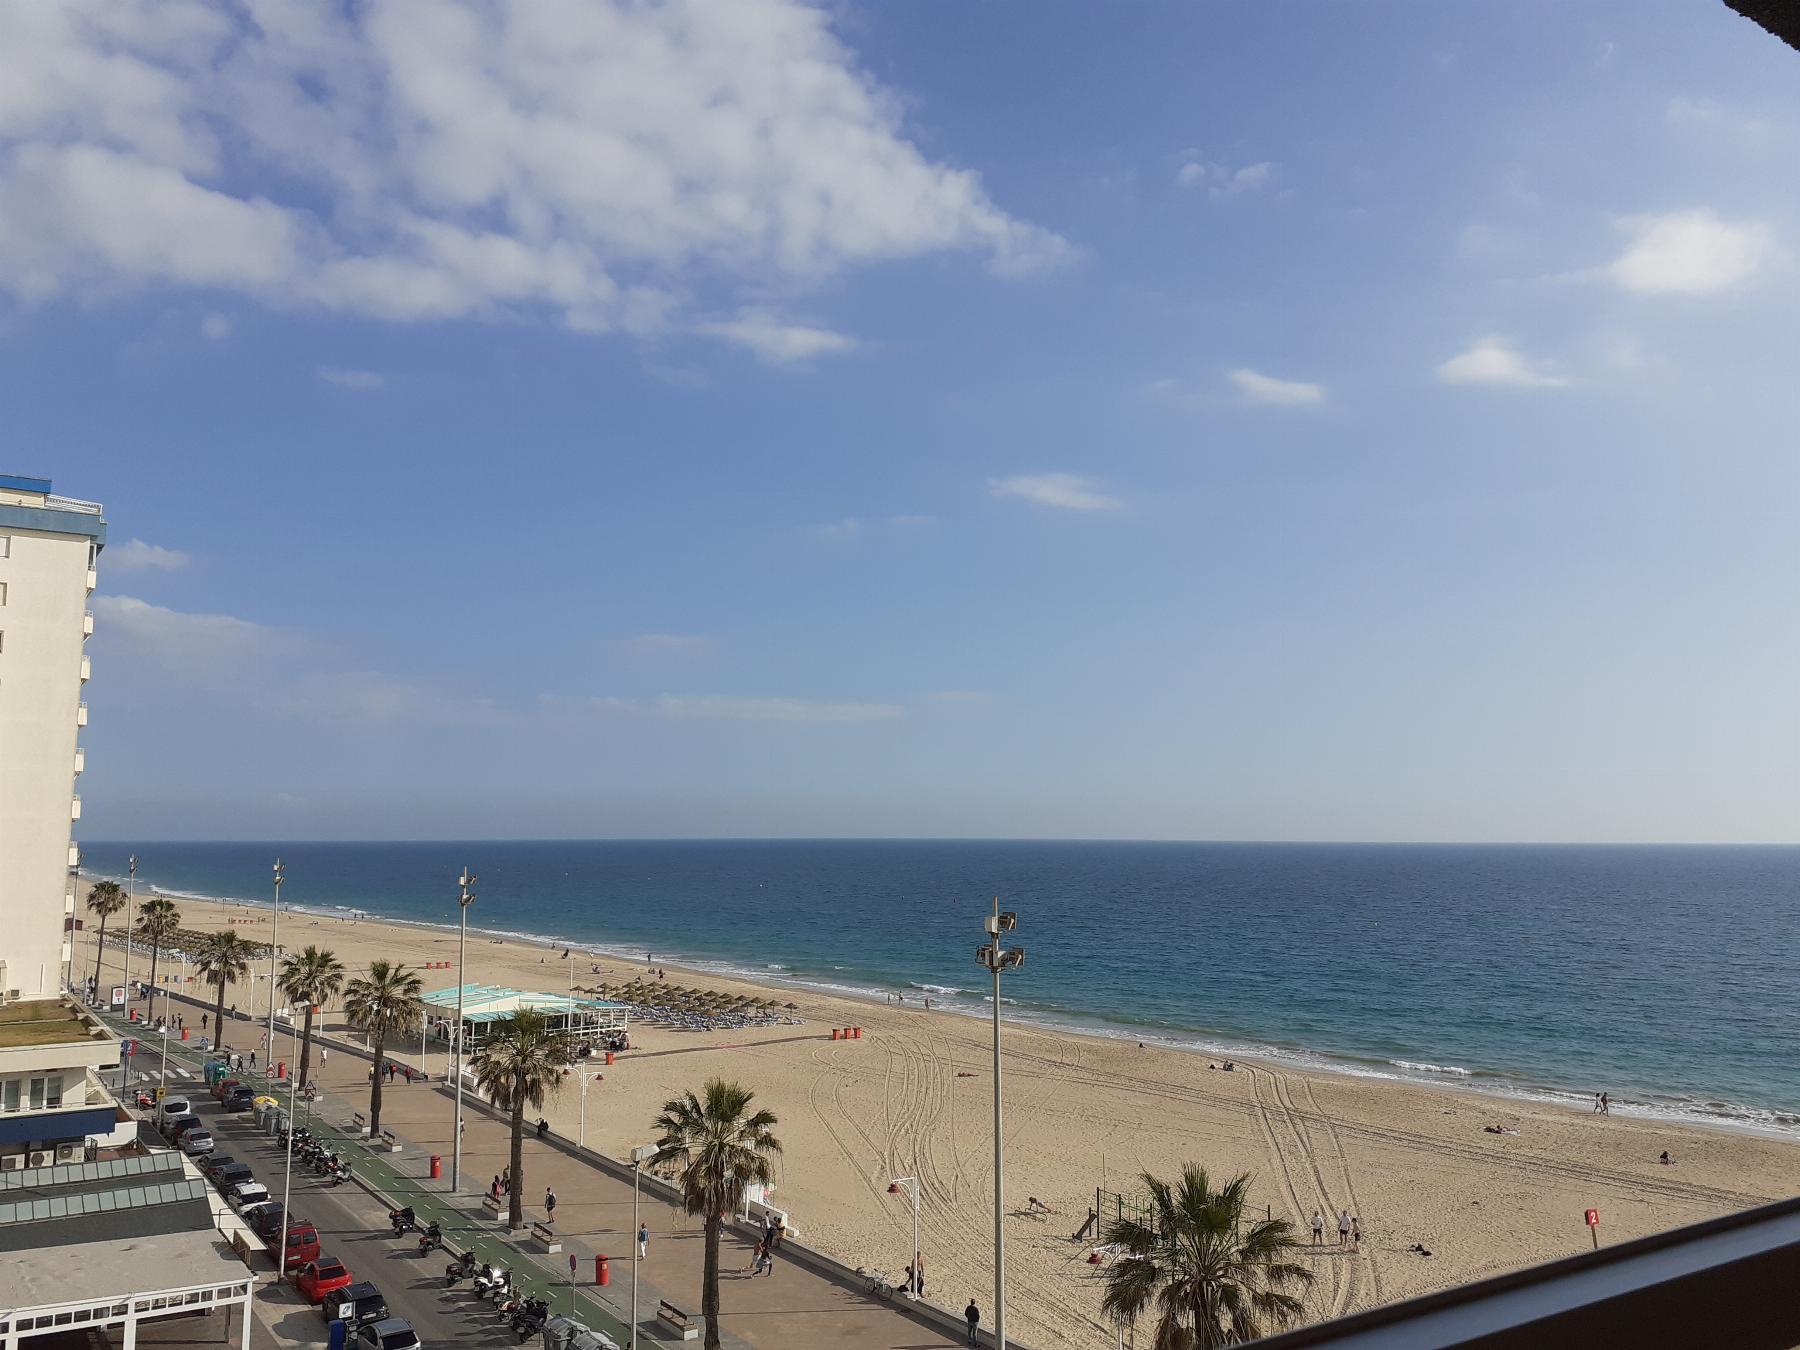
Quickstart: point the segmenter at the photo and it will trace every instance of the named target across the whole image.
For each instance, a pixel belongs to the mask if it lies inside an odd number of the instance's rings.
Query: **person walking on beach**
[[[1360,1247],[1361,1233],[1359,1219],[1357,1216],[1351,1216],[1351,1233],[1352,1241],[1359,1250]]]
[[[1342,1210],[1338,1222],[1338,1229],[1340,1241],[1340,1247],[1348,1247],[1351,1228],[1351,1218],[1347,1210]]]
[[[1600,1099],[1601,1114],[1610,1114],[1610,1099],[1609,1094],[1602,1092]]]
[[[967,1344],[972,1347],[978,1345],[977,1333],[981,1316],[979,1307],[972,1297],[964,1311],[964,1315],[967,1326]]]
[[[647,1249],[649,1233],[646,1224],[641,1223],[637,1233],[638,1257],[640,1261],[647,1259]]]
[[[1313,1246],[1322,1245],[1322,1236],[1324,1228],[1324,1220],[1321,1213],[1316,1208],[1311,1220],[1311,1229]]]

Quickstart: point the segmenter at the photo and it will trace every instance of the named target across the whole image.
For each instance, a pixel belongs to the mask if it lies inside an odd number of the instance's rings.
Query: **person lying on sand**
[[[1434,1254],[1420,1243],[1414,1243],[1407,1251],[1418,1254],[1425,1257],[1430,1257]]]
[[[1517,1135],[1518,1131],[1515,1129],[1492,1124],[1483,1127],[1484,1132],[1497,1135]]]
[[[1028,1210],[1035,1214],[1053,1214],[1054,1210],[1035,1196],[1028,1196]]]

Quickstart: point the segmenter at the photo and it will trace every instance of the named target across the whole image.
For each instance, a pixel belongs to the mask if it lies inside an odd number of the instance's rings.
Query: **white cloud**
[[[1707,295],[1727,290],[1751,278],[1772,254],[1771,232],[1761,223],[1730,223],[1703,209],[1632,218],[1622,223],[1633,237],[1625,253],[1607,268],[1607,275],[1624,290],[1646,294]]]
[[[988,491],[992,496],[1014,498],[1054,508],[1089,511],[1118,509],[1123,503],[1101,492],[1096,480],[1068,473],[1056,472],[1043,474],[999,477],[988,479]]]
[[[813,526],[814,532],[824,538],[844,540],[860,537],[863,527],[862,521],[855,517],[845,517],[839,520]]]
[[[1189,189],[1205,188],[1212,199],[1223,199],[1260,191],[1272,185],[1278,176],[1278,166],[1265,160],[1235,169],[1189,158],[1175,173],[1178,186]]]
[[[712,640],[706,636],[662,633],[648,633],[634,636],[626,640],[626,645],[633,654],[643,657],[681,657],[702,655],[712,650]]]
[[[386,382],[385,376],[379,373],[365,370],[322,366],[317,369],[318,377],[328,383],[344,388],[362,391],[371,391],[383,388]]]
[[[738,296],[813,285],[850,266],[949,252],[979,254],[998,275],[1025,275],[1073,257],[1067,241],[996,206],[974,171],[927,159],[906,135],[900,101],[880,86],[831,30],[831,11],[795,0],[748,0],[728,5],[449,0],[433,5],[331,6],[203,3],[198,0],[63,0],[8,7],[0,68],[0,291],[31,302],[174,285],[237,292],[268,304],[405,320],[545,314],[583,331],[659,332],[689,326],[686,301],[701,284]],[[795,334],[786,349],[841,350],[843,341]],[[264,196],[238,186],[253,176]]]
[[[233,330],[233,321],[229,316],[219,313],[211,313],[203,317],[200,327],[203,336],[212,341],[220,341],[230,336]]]
[[[1229,379],[1237,386],[1245,402],[1258,405],[1281,406],[1317,405],[1325,401],[1326,394],[1323,386],[1316,383],[1288,380],[1267,376],[1245,367],[1229,371]]]
[[[1436,368],[1437,379],[1442,383],[1544,388],[1566,387],[1571,383],[1570,379],[1540,370],[1503,337],[1491,336],[1478,341],[1465,351],[1445,361]]]
[[[915,514],[901,514],[889,517],[889,524],[897,528],[908,529],[929,527],[935,524],[935,518],[929,515]]]
[[[742,346],[770,365],[801,365],[819,356],[848,352],[858,345],[852,337],[818,326],[786,321],[764,309],[747,308],[731,318],[701,321],[695,331]]]
[[[280,657],[304,650],[308,644],[296,633],[226,615],[184,612],[152,604],[132,596],[99,594],[90,601],[96,617],[96,639],[104,645],[117,644],[127,651],[131,659],[213,683],[225,684],[264,667]]]
[[[151,544],[133,537],[121,544],[110,545],[103,551],[102,560],[108,570],[130,571],[174,571],[186,569],[191,563],[191,556],[183,551]]]
[[[664,693],[652,699],[602,695],[575,701],[579,705],[601,713],[652,717],[679,720],[719,720],[840,725],[862,724],[890,720],[904,715],[904,706],[892,703],[819,701],[799,698],[728,695],[680,695]],[[564,700],[545,700],[560,707]]]

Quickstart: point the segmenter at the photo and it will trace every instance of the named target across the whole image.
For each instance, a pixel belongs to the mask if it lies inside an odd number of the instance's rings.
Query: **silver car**
[[[386,1318],[381,1320],[364,1324],[356,1332],[354,1343],[356,1350],[422,1350],[422,1342],[409,1322],[399,1318]]]

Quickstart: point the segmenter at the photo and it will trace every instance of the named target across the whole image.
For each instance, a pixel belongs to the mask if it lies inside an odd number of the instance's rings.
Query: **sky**
[[[82,828],[89,839],[846,836],[1711,842],[1800,840],[1800,270],[1800,56],[1717,3],[1573,0],[1497,5],[910,3],[202,3],[72,0],[0,8],[0,464],[106,506]]]

